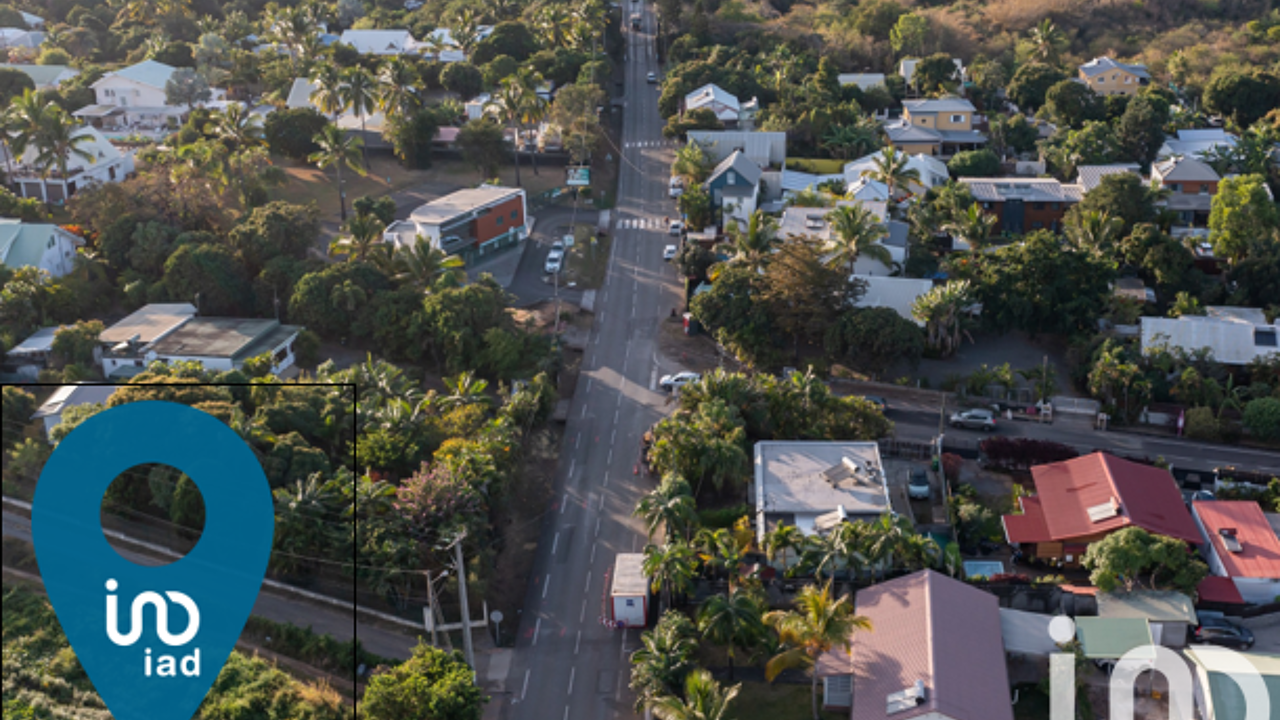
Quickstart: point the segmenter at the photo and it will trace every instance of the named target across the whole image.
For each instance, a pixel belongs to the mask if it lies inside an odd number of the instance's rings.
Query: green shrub
[[[740,519],[751,514],[751,510],[745,503],[736,506],[725,508],[702,510],[698,512],[699,520],[702,527],[711,529],[730,528]]]

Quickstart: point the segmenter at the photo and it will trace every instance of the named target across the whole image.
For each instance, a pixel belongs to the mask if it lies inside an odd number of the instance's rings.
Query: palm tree
[[[1041,62],[1048,64],[1053,64],[1057,62],[1059,49],[1065,40],[1065,36],[1050,19],[1044,18],[1031,32],[1031,41],[1034,47],[1033,57]]]
[[[303,557],[315,557],[328,549],[331,540],[335,538],[331,518],[339,504],[339,496],[332,485],[325,481],[323,473],[310,474],[305,480],[297,479],[293,485],[276,489],[273,494],[277,510],[276,539],[277,561],[288,571],[295,571],[302,568],[307,562]]]
[[[310,83],[315,86],[309,97],[310,101],[323,113],[328,114],[332,121],[336,123],[337,117],[348,107],[344,93],[344,78],[339,68],[334,63],[320,63],[315,66],[309,79]]]
[[[413,244],[396,248],[391,256],[391,262],[387,268],[389,277],[394,280],[414,289],[427,293],[439,282],[452,286],[457,286],[465,276],[463,260],[455,255],[449,255],[431,244],[430,240],[421,235],[417,235]]]
[[[479,404],[486,406],[492,402],[490,397],[486,393],[489,384],[487,380],[477,377],[473,371],[467,371],[451,378],[443,378],[443,382],[449,394],[439,399],[440,406],[445,409],[463,405]]]
[[[515,167],[515,181],[517,186],[521,186],[520,171],[520,133],[519,123],[521,118],[524,99],[523,91],[514,77],[502,78],[500,87],[493,91],[490,102],[486,105],[486,111],[499,116],[504,120],[507,126],[513,133],[513,155]]]
[[[629,685],[637,696],[635,707],[637,713],[642,712],[650,703],[658,698],[675,694],[682,687],[684,677],[696,667],[692,659],[697,649],[696,629],[685,615],[676,611],[666,611],[652,630],[641,633],[640,638],[641,647],[631,654],[630,662],[633,666]]]
[[[942,357],[949,357],[958,348],[964,329],[962,323],[966,308],[972,304],[971,287],[968,280],[962,280],[935,287],[915,300],[912,306],[912,317],[926,324],[927,345],[939,352]]]
[[[866,617],[855,615],[848,596],[833,600],[830,581],[820,588],[816,586],[805,586],[794,601],[798,610],[769,612],[763,620],[777,631],[780,643],[787,648],[767,662],[765,670],[766,679],[771,682],[785,669],[800,667],[813,667],[822,655],[839,644],[847,653],[853,632],[871,630],[871,623]],[[813,671],[811,689],[813,720],[819,720],[817,674]]]
[[[865,117],[852,124],[832,125],[823,137],[821,144],[837,158],[846,160],[850,158],[861,157],[881,147],[881,128],[872,118]]]
[[[35,147],[43,121],[50,103],[42,100],[36,92],[27,88],[20,97],[12,98],[10,106],[3,114],[4,126],[0,136],[9,148],[11,158],[21,162],[28,148]]]
[[[854,268],[858,258],[864,254],[879,261],[887,267],[892,267],[893,260],[888,248],[877,242],[887,236],[887,230],[878,217],[862,204],[838,206],[827,214],[831,230],[836,239],[836,252],[829,261],[829,265],[836,266],[846,263],[850,277],[854,274]]]
[[[644,496],[637,504],[633,515],[645,519],[649,540],[660,526],[665,526],[665,536],[668,542],[676,538],[687,539],[689,527],[696,522],[696,510],[691,488],[687,481],[674,474],[667,474],[657,488]]]
[[[763,621],[763,603],[756,595],[740,588],[733,588],[727,596],[720,594],[708,599],[699,610],[698,627],[704,638],[716,644],[726,646],[729,668],[728,678],[731,683],[734,679],[735,648],[748,650],[760,643],[766,631]]]
[[[308,161],[315,164],[323,170],[333,166],[336,171],[336,177],[340,198],[340,217],[344,223],[347,218],[342,173],[343,165],[363,176],[367,173],[358,164],[359,151],[363,143],[359,138],[349,136],[334,124],[330,123],[312,139],[321,148],[308,156]]]
[[[362,67],[357,66],[346,69],[342,74],[342,82],[340,95],[346,108],[357,114],[360,121],[362,138],[366,136],[366,119],[378,106],[378,87],[374,76]],[[363,144],[361,148],[364,166],[367,172],[369,166],[366,149]]]
[[[205,127],[205,132],[229,143],[236,149],[244,149],[265,144],[263,125],[261,116],[250,113],[246,105],[240,104],[231,104],[223,111],[214,113],[210,121]]]
[[[863,171],[863,176],[885,184],[888,188],[891,202],[896,202],[898,191],[908,186],[912,182],[920,183],[919,171],[915,168],[909,166],[910,157],[904,152],[899,151],[894,147],[890,146],[883,149],[879,155],[875,157],[873,167]]]
[[[380,221],[373,215],[357,214],[346,224],[347,235],[334,240],[329,245],[329,256],[345,254],[349,261],[363,261],[375,243],[379,242],[383,227]]]
[[[760,210],[756,210],[751,215],[745,230],[741,228],[736,219],[730,222],[727,230],[735,249],[735,261],[744,262],[756,269],[762,268],[767,262],[775,245],[779,242],[777,235],[778,224],[776,219],[765,214]]]
[[[704,147],[696,142],[690,142],[677,150],[671,169],[671,174],[681,178],[689,185],[702,183],[707,179],[714,166],[713,160]]]
[[[704,565],[724,572],[727,577],[731,588],[736,586],[740,573],[741,560],[750,543],[749,537],[746,542],[728,528],[701,528],[697,532],[692,543],[699,553]]]
[[[87,132],[80,132],[81,128],[78,122],[57,105],[49,104],[42,113],[41,126],[36,136],[37,155],[35,159],[35,163],[43,178],[47,179],[53,169],[57,169],[59,178],[64,182],[64,201],[69,192],[66,182],[68,177],[67,167],[73,154],[88,163],[97,160],[90,151],[80,146],[94,141],[94,136]]]
[[[714,679],[710,672],[704,669],[698,669],[685,676],[684,699],[674,696],[665,696],[652,701],[649,706],[655,716],[661,720],[728,720],[728,706],[739,693],[741,685],[724,688]]]
[[[693,550],[688,543],[676,539],[661,546],[650,544],[644,548],[642,567],[644,574],[652,579],[652,589],[663,594],[666,607],[671,607],[675,598],[687,591],[696,571],[696,558]]]
[[[542,74],[527,68],[522,68],[517,72],[516,79],[522,95],[520,106],[520,117],[519,121],[522,128],[529,126],[537,127],[549,113],[549,102],[538,92],[545,80]],[[534,174],[538,176],[537,155],[536,145],[531,157]]]
[[[995,216],[984,212],[980,205],[975,202],[965,211],[942,225],[943,230],[965,241],[974,252],[979,251],[986,243],[998,220]]]
[[[772,530],[767,532],[765,536],[765,550],[770,562],[781,558],[784,574],[787,570],[786,555],[788,550],[795,551],[804,547],[805,537],[802,531],[794,525],[779,524]]]
[[[377,103],[379,109],[389,118],[393,116],[408,118],[421,107],[421,100],[414,89],[420,80],[414,67],[403,57],[393,56],[380,67],[377,78],[379,85]]]
[[[1090,211],[1084,213],[1074,222],[1068,224],[1065,228],[1065,233],[1068,240],[1077,250],[1090,253],[1100,257],[1109,255],[1115,243],[1120,239],[1124,224],[1123,218],[1115,217],[1104,211]]]

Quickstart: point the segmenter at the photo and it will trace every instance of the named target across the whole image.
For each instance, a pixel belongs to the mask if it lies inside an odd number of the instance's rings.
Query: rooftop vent
[[[1119,501],[1113,496],[1108,502],[1089,507],[1087,511],[1089,517],[1092,522],[1099,522],[1119,515]]]
[[[824,219],[822,215],[814,214],[808,214],[805,219],[805,227],[811,229],[822,229],[825,225]]]
[[[1233,553],[1240,553],[1243,549],[1242,545],[1237,537],[1237,530],[1234,528],[1221,528],[1218,532],[1227,550]]]
[[[913,709],[927,702],[927,692],[923,680],[917,680],[912,686],[898,692],[893,693],[887,696],[887,714],[891,715]]]

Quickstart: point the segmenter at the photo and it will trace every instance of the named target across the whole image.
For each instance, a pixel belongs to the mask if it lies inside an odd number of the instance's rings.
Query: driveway
[[[524,307],[555,298],[557,294],[557,289],[550,276],[544,273],[545,262],[553,241],[560,239],[571,222],[595,224],[598,213],[594,208],[586,209],[579,208],[575,216],[573,209],[553,206],[542,209],[537,213],[534,229],[524,247],[521,258],[507,289],[518,298],[518,305]],[[582,299],[582,290],[566,288],[563,284],[558,289],[558,297],[567,303],[578,304]]]

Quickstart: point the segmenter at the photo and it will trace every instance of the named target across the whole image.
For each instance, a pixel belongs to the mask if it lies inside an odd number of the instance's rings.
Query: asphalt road
[[[607,577],[617,553],[638,551],[646,544],[642,526],[630,513],[649,483],[634,475],[642,432],[662,414],[665,395],[657,390],[656,337],[663,314],[678,303],[675,269],[660,258],[668,238],[660,227],[663,216],[674,213],[666,186],[672,152],[661,137],[657,86],[645,82],[648,71],[660,72],[653,46],[654,17],[649,4],[627,1],[622,13],[643,12],[643,30],[626,32],[629,41],[626,66],[623,147],[611,150],[622,157],[613,251],[607,275],[597,299],[596,317],[566,428],[560,463],[560,491],[543,533],[506,686],[511,695],[500,699],[502,717],[521,720],[591,720],[633,717],[628,655],[637,645],[637,630],[614,630],[602,626]]]

